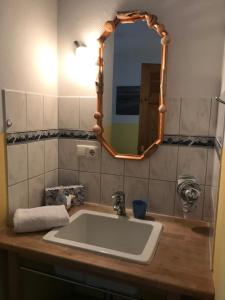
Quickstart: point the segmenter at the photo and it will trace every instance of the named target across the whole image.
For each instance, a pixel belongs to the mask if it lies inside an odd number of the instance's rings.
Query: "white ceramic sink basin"
[[[71,216],[70,223],[64,227],[54,229],[47,233],[43,238],[45,240],[61,244],[93,251],[110,255],[142,263],[146,263],[150,261],[154,254],[157,246],[162,228],[162,223],[143,220],[139,220],[134,218],[120,217],[116,215],[85,210],[81,210]]]

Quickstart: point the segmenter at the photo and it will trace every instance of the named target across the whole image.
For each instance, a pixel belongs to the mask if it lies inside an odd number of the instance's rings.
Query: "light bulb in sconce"
[[[78,41],[74,41],[73,44],[74,47],[72,51],[65,56],[64,69],[66,77],[81,86],[90,88],[94,90],[95,86],[95,81],[98,69],[96,63],[96,53],[88,42],[86,46],[86,44]]]
[[[87,52],[87,47],[84,43],[76,41],[74,41],[75,49],[75,55],[81,58],[84,58]]]

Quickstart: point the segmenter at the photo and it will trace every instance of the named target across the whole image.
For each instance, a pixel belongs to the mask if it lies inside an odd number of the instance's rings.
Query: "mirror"
[[[99,39],[99,58],[98,62],[99,68],[98,80],[96,83],[98,99],[97,111],[95,115],[97,122],[93,129],[97,135],[98,139],[113,157],[133,159],[141,159],[153,152],[162,141],[163,137],[164,114],[166,109],[165,104],[165,96],[164,92],[165,78],[166,56],[168,39],[168,35],[163,25],[157,23],[157,17],[144,12],[124,12],[118,13],[116,19],[105,23],[105,30]]]

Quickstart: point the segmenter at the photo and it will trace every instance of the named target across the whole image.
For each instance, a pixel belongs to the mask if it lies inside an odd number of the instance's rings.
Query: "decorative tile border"
[[[13,133],[7,134],[7,144],[14,144],[23,143],[42,140],[57,138],[77,139],[92,140],[96,140],[96,136],[94,132],[90,131],[78,130],[53,129],[51,130],[36,131],[30,132],[25,132]],[[203,147],[215,147],[219,149],[219,144],[218,146],[214,137],[190,136],[166,135],[164,137],[163,144],[168,145],[196,146]]]
[[[215,139],[214,137],[196,136],[189,136],[171,135],[165,135],[164,137],[163,144],[174,145],[190,146],[209,147],[214,147],[215,145]]]
[[[90,140],[96,140],[96,136],[94,132],[93,131],[75,130],[69,130],[59,129],[58,132],[58,137],[61,138],[83,139]]]
[[[219,142],[217,138],[215,138],[215,149],[219,160],[220,160],[222,151],[222,146],[220,142]]]
[[[94,133],[90,131],[75,130],[51,129],[53,130],[48,130],[29,132],[25,132],[13,133],[7,134],[7,144],[12,144],[25,143],[35,141],[50,139],[57,138],[65,138],[78,139],[93,140],[97,139]]]

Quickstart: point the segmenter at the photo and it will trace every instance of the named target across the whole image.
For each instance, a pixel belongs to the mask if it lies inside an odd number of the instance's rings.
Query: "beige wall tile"
[[[27,130],[27,102],[25,93],[11,92],[6,91],[5,94],[4,98],[5,106],[5,116],[6,121],[11,119],[12,125],[13,126],[6,128],[6,129],[8,133],[15,132],[23,132]]]
[[[78,184],[79,180],[79,175],[78,171],[69,170],[59,169],[59,176],[58,181],[59,179],[59,185],[63,185],[64,186]]]
[[[44,96],[44,129],[57,129],[58,127],[58,98],[56,97]]]
[[[38,142],[34,142],[28,143],[28,174],[29,178],[31,178],[40,175],[44,173],[44,141],[40,141]]]
[[[191,175],[195,177],[197,181],[198,184],[205,184],[206,170],[207,155],[207,151],[205,148],[197,147],[184,147],[180,146],[179,148],[178,155],[178,163],[177,176],[184,175]]]
[[[124,164],[125,164],[124,160],[117,159],[113,158],[102,146],[102,155],[101,172],[103,173],[119,175],[123,175],[124,173]]]
[[[8,184],[9,186],[25,180],[28,178],[28,167],[27,160],[28,162],[27,149],[27,144],[16,144],[18,145],[13,145],[7,146],[7,151],[8,171]]]
[[[118,191],[123,191],[123,176],[113,175],[105,174],[101,174],[101,203],[105,205],[108,205],[113,206],[113,202],[112,197],[113,193],[117,192]]]
[[[176,181],[177,171],[178,147],[179,146],[162,145],[156,150],[156,152],[151,155],[150,160],[150,178],[153,179],[165,180],[172,181]]]
[[[45,172],[50,172],[48,171],[54,170],[58,168],[58,139],[51,139],[45,141]]]
[[[62,169],[78,170],[79,168],[79,162],[76,151],[76,140],[70,139],[60,139],[59,142],[59,168]]]
[[[79,183],[85,185],[88,189],[86,196],[85,201],[89,202],[98,203],[100,202],[100,174],[98,173],[92,173],[84,172],[80,172],[79,175]]]
[[[64,98],[59,98],[59,128],[62,129],[79,129],[79,98],[66,97]]]
[[[44,205],[44,175],[40,175],[42,176],[35,177],[31,179],[29,179],[29,206],[30,208],[34,207],[38,207]]]
[[[58,186],[58,169],[45,173],[45,188],[50,187]]]
[[[93,126],[96,124],[96,120],[94,118],[94,114],[96,110],[96,97],[91,97],[89,98],[80,98],[80,124],[79,128],[82,130],[92,130]]]
[[[143,200],[147,202],[148,200],[148,180],[146,179],[137,178],[129,177],[125,177],[124,180],[124,189],[126,200],[126,207],[132,207],[132,201],[135,200]]]
[[[152,212],[169,215],[173,215],[174,211],[175,193],[176,183],[174,182],[163,181],[155,180],[150,180],[149,183],[149,200],[150,212]]]
[[[149,176],[149,159],[147,158],[143,159],[145,160],[139,161],[125,160],[125,176],[136,177],[144,178],[148,178]]]
[[[9,187],[8,190],[8,200],[9,218],[11,219],[14,213],[17,208],[28,208],[28,183],[29,182],[25,181]]]
[[[43,130],[43,117],[44,115],[43,96],[39,95],[31,94],[27,94],[27,129],[28,131]]]
[[[199,136],[197,135],[207,136],[209,133],[210,114],[211,104],[211,98],[184,98],[186,97],[182,98],[181,106],[180,127],[180,134],[184,135]]]

